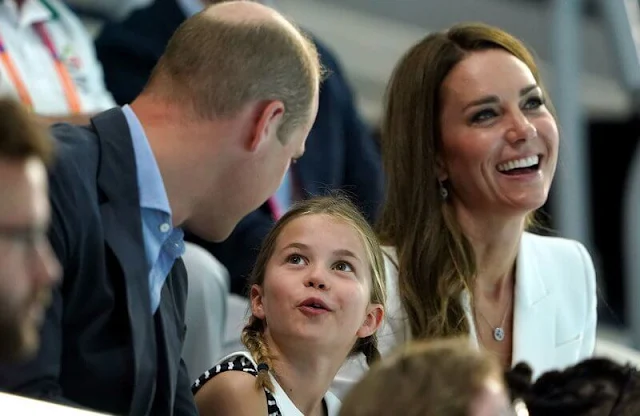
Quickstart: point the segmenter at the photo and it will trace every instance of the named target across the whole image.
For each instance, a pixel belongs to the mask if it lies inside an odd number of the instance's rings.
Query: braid
[[[378,342],[376,334],[367,337],[358,339],[351,354],[363,353],[366,359],[367,364],[370,366],[381,359],[381,355],[377,347]]]
[[[273,369],[272,364],[272,358],[269,352],[268,347],[263,335],[264,329],[263,321],[252,316],[247,324],[243,329],[241,337],[242,342],[254,358],[258,365],[257,371],[256,386],[259,389],[265,388],[271,392],[275,390],[268,371]]]

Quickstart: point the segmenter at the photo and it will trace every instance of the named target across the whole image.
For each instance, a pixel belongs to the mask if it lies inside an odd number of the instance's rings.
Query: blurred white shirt
[[[102,67],[96,56],[93,40],[79,19],[60,0],[26,0],[19,11],[15,0],[5,0],[0,3],[0,34],[6,51],[31,99],[35,113],[46,116],[65,116],[71,113],[62,82],[55,68],[55,61],[32,24],[39,22],[43,22],[57,53],[69,73],[78,96],[81,113],[95,113],[114,107],[116,103],[104,84]],[[18,90],[4,62],[0,61],[0,95],[9,95],[18,98]]]

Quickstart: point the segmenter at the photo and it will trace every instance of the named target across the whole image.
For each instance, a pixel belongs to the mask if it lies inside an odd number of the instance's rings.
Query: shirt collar
[[[16,0],[2,0],[2,2],[16,20],[18,27],[27,27],[40,22],[45,22],[57,19],[59,14],[51,4],[44,0],[25,0],[22,7],[19,11]]]
[[[144,209],[154,209],[171,215],[171,210],[161,174],[154,155],[142,125],[130,106],[126,105],[121,107],[128,124],[132,140],[135,156],[140,207]]]

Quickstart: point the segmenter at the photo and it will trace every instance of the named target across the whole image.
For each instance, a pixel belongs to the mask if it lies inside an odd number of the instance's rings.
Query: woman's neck
[[[277,381],[289,398],[304,415],[324,415],[323,399],[330,387],[338,371],[344,362],[346,354],[338,354],[334,352],[330,355],[311,350],[306,346],[303,351],[299,349],[281,349],[270,339],[269,348],[274,356],[273,365],[273,373]]]
[[[503,298],[512,286],[517,255],[519,250],[520,240],[524,231],[525,223],[525,217],[498,218],[494,217],[473,218],[468,212],[458,210],[457,217],[462,231],[469,241],[473,248],[477,267],[474,289],[474,295],[497,301]]]

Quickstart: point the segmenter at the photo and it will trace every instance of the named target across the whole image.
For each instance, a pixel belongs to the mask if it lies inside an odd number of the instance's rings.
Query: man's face
[[[61,272],[59,264],[49,244],[46,234],[50,217],[46,169],[39,159],[14,160],[0,157],[0,240],[0,339],[0,361],[6,361],[27,358],[36,352],[39,346],[39,337],[40,327],[50,300],[52,286],[58,281]]]

